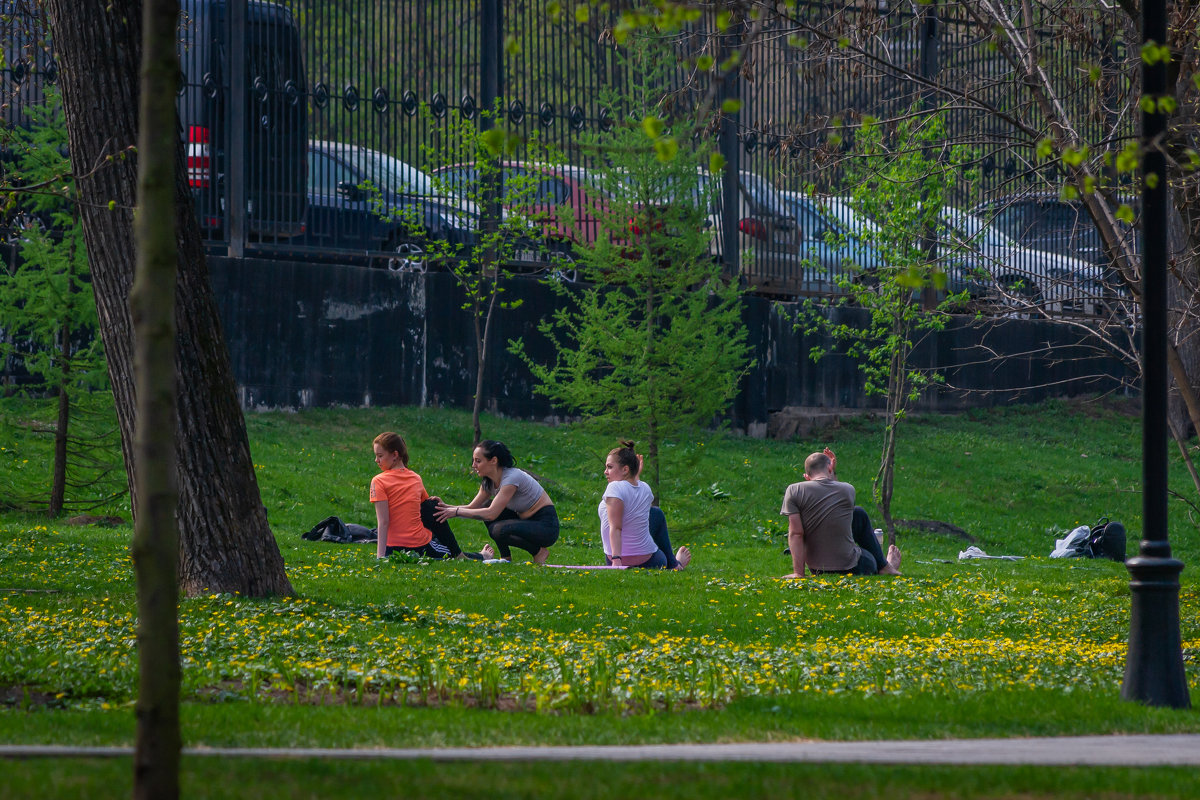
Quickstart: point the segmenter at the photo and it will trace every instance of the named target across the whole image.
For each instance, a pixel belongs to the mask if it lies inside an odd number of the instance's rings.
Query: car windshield
[[[397,194],[410,194],[430,196],[437,194],[431,178],[420,170],[388,155],[371,150],[360,150],[353,154],[367,178],[382,188]]]
[[[989,225],[979,218],[953,208],[945,207],[942,212],[941,219],[942,223],[954,231],[965,241],[970,242],[979,247],[998,248],[1019,248],[1018,244],[994,226]]]
[[[878,224],[853,209],[847,198],[835,197],[822,198],[818,203],[829,215],[851,231],[855,235],[861,237],[866,234],[874,235],[883,232]]]
[[[790,216],[785,201],[776,188],[761,176],[747,172],[742,172],[739,177],[745,191],[758,207],[765,209],[779,216]]]
[[[574,166],[563,167],[563,174],[568,177],[584,185],[590,194],[601,196],[612,199],[611,187],[605,185],[605,176],[601,172]]]

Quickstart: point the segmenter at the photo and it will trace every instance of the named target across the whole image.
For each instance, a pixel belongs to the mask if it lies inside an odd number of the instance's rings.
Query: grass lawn
[[[336,746],[477,745],[1013,736],[1076,733],[1200,731],[1200,712],[1148,709],[1118,700],[1129,625],[1128,571],[1119,563],[1049,560],[1055,537],[1104,515],[1127,523],[1132,554],[1140,534],[1140,422],[1121,403],[1057,403],[912,419],[900,434],[895,516],[952,523],[988,553],[1027,556],[1022,561],[957,561],[967,539],[903,528],[897,540],[905,555],[902,578],[813,577],[789,583],[780,499],[808,453],[829,443],[866,508],[881,435],[880,422],[863,419],[802,443],[759,441],[717,433],[667,445],[660,490],[675,544],[689,544],[696,560],[683,574],[545,569],[519,563],[375,561],[372,546],[310,543],[299,535],[330,514],[374,526],[365,488],[374,472],[370,440],[383,429],[402,432],[428,489],[456,503],[471,498],[469,414],[409,408],[258,413],[247,418],[259,482],[297,596],[262,601],[222,595],[181,600],[185,740],[189,745]],[[136,673],[130,525],[78,527],[11,510],[0,514],[0,743],[131,744]],[[1144,782],[1143,771],[659,765],[607,767],[274,763],[270,768],[195,760],[184,766],[189,788],[214,781],[210,796],[262,784],[262,797],[321,795],[324,781],[354,773],[361,787],[390,792],[400,772],[415,795],[541,796],[572,775],[577,797],[629,795],[628,780],[661,797],[727,795],[743,784],[751,794],[891,796],[899,780],[916,795],[1195,796],[1196,779],[1176,771],[1165,782]],[[521,466],[542,476],[564,522],[552,563],[602,564],[596,513],[608,440],[577,429],[488,418],[484,434],[508,442]],[[52,411],[32,403],[0,400],[0,500],[48,491],[47,444],[26,423]],[[1188,504],[1172,500],[1171,546],[1185,564],[1181,601],[1186,669],[1193,696],[1199,687],[1200,605],[1193,577],[1200,541]],[[88,796],[87,787],[115,787],[128,762],[77,762],[78,789],[63,785],[54,796]],[[32,796],[61,762],[23,762],[5,778],[14,796]],[[468,550],[488,541],[482,524],[463,521],[454,531]],[[1180,463],[1172,463],[1172,487],[1186,498],[1195,495]],[[119,503],[92,512],[129,516]]]

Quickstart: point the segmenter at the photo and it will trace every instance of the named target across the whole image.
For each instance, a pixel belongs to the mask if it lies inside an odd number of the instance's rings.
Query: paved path
[[[1104,766],[1200,766],[1200,734],[1179,734],[950,740],[837,742],[809,741],[778,743],[695,744],[610,746],[548,746],[544,747],[327,749],[313,748],[184,748],[187,757],[322,759],[429,759],[437,761],[749,761],[774,762],[909,764]],[[107,758],[132,756],[133,747],[0,746],[0,758]]]

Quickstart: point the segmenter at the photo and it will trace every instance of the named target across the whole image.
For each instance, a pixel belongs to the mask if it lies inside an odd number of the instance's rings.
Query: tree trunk
[[[234,592],[252,596],[292,593],[278,547],[269,527],[255,478],[244,424],[184,172],[182,143],[176,137],[175,176],[178,281],[176,291],[177,356],[175,364],[179,450],[178,470],[181,586],[187,593]],[[133,203],[136,182],[137,82],[140,55],[141,3],[137,0],[45,0],[57,58],[72,161],[77,175],[83,228],[90,261],[99,322],[107,356],[132,499],[137,509],[136,458],[132,448],[137,403],[133,377],[132,330],[128,302],[134,271]]]
[[[69,430],[70,408],[70,391],[71,329],[68,321],[64,321],[59,333],[60,337],[60,357],[63,369],[59,382],[58,412],[55,430],[55,439],[53,473],[49,512],[50,517],[58,517],[64,508],[67,464],[67,443]],[[71,281],[69,276],[68,291],[70,291]]]
[[[147,0],[144,17],[144,60],[142,69],[135,234],[137,261],[130,302],[134,338],[137,411],[135,430],[135,527],[132,551],[137,580],[139,681],[133,797],[139,800],[173,800],[179,796],[179,764],[181,745],[179,714],[178,550],[176,459],[175,300],[177,246],[175,229],[175,115],[173,89],[179,69],[174,43],[178,8],[176,0]]]

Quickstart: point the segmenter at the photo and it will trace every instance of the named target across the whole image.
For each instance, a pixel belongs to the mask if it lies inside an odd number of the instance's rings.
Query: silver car
[[[1029,308],[1036,306],[1051,314],[1071,313],[1094,314],[1102,295],[1102,269],[1096,265],[1068,255],[1023,247],[996,227],[986,223],[980,218],[951,207],[943,207],[939,218],[943,227],[941,239],[943,244],[976,256],[970,261],[981,266],[986,273],[984,277],[993,299],[1003,304]]]

